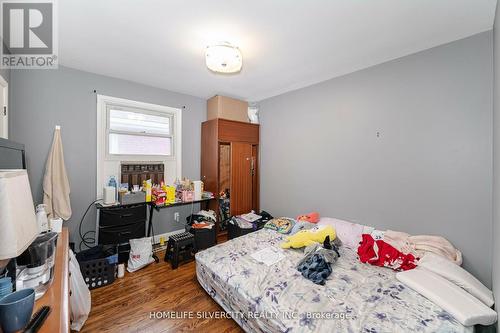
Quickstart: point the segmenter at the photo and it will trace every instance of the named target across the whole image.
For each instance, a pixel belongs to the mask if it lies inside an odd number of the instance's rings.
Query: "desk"
[[[178,202],[171,204],[169,204],[158,206],[151,202],[148,203],[150,207],[147,236],[150,237],[152,233],[152,224],[153,214],[155,210],[159,212],[162,209],[170,208],[175,207],[194,204],[200,203],[204,203],[208,205],[208,204],[211,200],[215,200],[215,198],[208,198],[206,199],[198,200],[187,202]]]
[[[54,279],[52,284],[43,296],[35,302],[34,312],[38,311],[43,305],[47,305],[51,307],[51,312],[38,332],[42,333],[65,332],[70,332],[69,293],[69,235],[68,230],[65,226],[58,237],[56,248],[54,272]]]

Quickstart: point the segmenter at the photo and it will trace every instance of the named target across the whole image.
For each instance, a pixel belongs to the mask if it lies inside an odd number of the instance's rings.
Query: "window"
[[[164,165],[164,180],[168,183],[173,183],[176,178],[182,178],[181,168],[182,152],[181,148],[182,130],[182,109],[101,95],[97,95],[97,196],[101,197],[103,187],[112,175],[119,180],[121,173],[121,165],[127,163],[141,163],[152,164],[159,163]]]
[[[145,110],[131,109],[113,105],[107,106],[107,144],[108,154],[113,155],[147,155],[172,156],[172,147],[173,143],[172,126],[173,115],[168,113],[154,112]]]

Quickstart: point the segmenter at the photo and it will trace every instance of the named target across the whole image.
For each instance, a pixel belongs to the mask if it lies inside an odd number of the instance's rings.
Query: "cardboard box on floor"
[[[209,120],[217,118],[221,118],[226,119],[244,122],[248,122],[248,102],[228,97],[217,95],[207,100],[207,119]]]

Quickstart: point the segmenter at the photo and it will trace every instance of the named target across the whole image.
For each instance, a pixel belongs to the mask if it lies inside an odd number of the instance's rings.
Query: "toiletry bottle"
[[[110,177],[109,181],[108,186],[114,187],[115,189],[115,203],[117,200],[118,194],[117,187],[117,183],[115,177],[116,176],[110,176]]]

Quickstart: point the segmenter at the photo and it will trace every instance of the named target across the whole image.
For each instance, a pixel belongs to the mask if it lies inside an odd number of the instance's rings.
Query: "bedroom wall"
[[[201,122],[206,119],[206,103],[204,99],[117,79],[68,68],[61,67],[57,70],[12,70],[11,75],[11,139],[26,144],[27,161],[34,199],[39,203],[42,199],[42,182],[45,163],[52,140],[55,124],[62,125],[62,136],[67,170],[71,187],[71,199],[73,214],[68,224],[72,241],[79,242],[78,229],[79,222],[86,208],[96,197],[96,95],[93,90],[100,94],[174,107],[187,106],[183,114],[183,135],[182,172],[183,176],[199,179],[200,163]],[[190,207],[165,210],[155,215],[154,226],[155,234],[183,229],[183,223],[176,224],[173,219],[173,212],[180,211],[181,223],[190,213]],[[94,230],[96,213],[92,207],[85,220],[83,230]]]
[[[323,216],[331,216],[384,229],[400,230],[415,234],[430,234],[443,235],[463,252],[464,266],[487,285],[491,287],[492,177],[492,32],[489,31],[305,88],[268,99],[260,102],[261,130],[261,207],[276,216],[295,216],[300,213],[318,211]]]
[[[493,230],[492,237],[493,241],[492,276],[493,281],[492,285],[495,298],[499,303],[500,297],[500,202],[499,204],[500,196],[500,117],[500,6],[497,5],[495,21],[493,33],[494,55],[494,80],[493,97],[494,101],[493,116]],[[498,313],[499,306],[497,304],[495,307]]]

